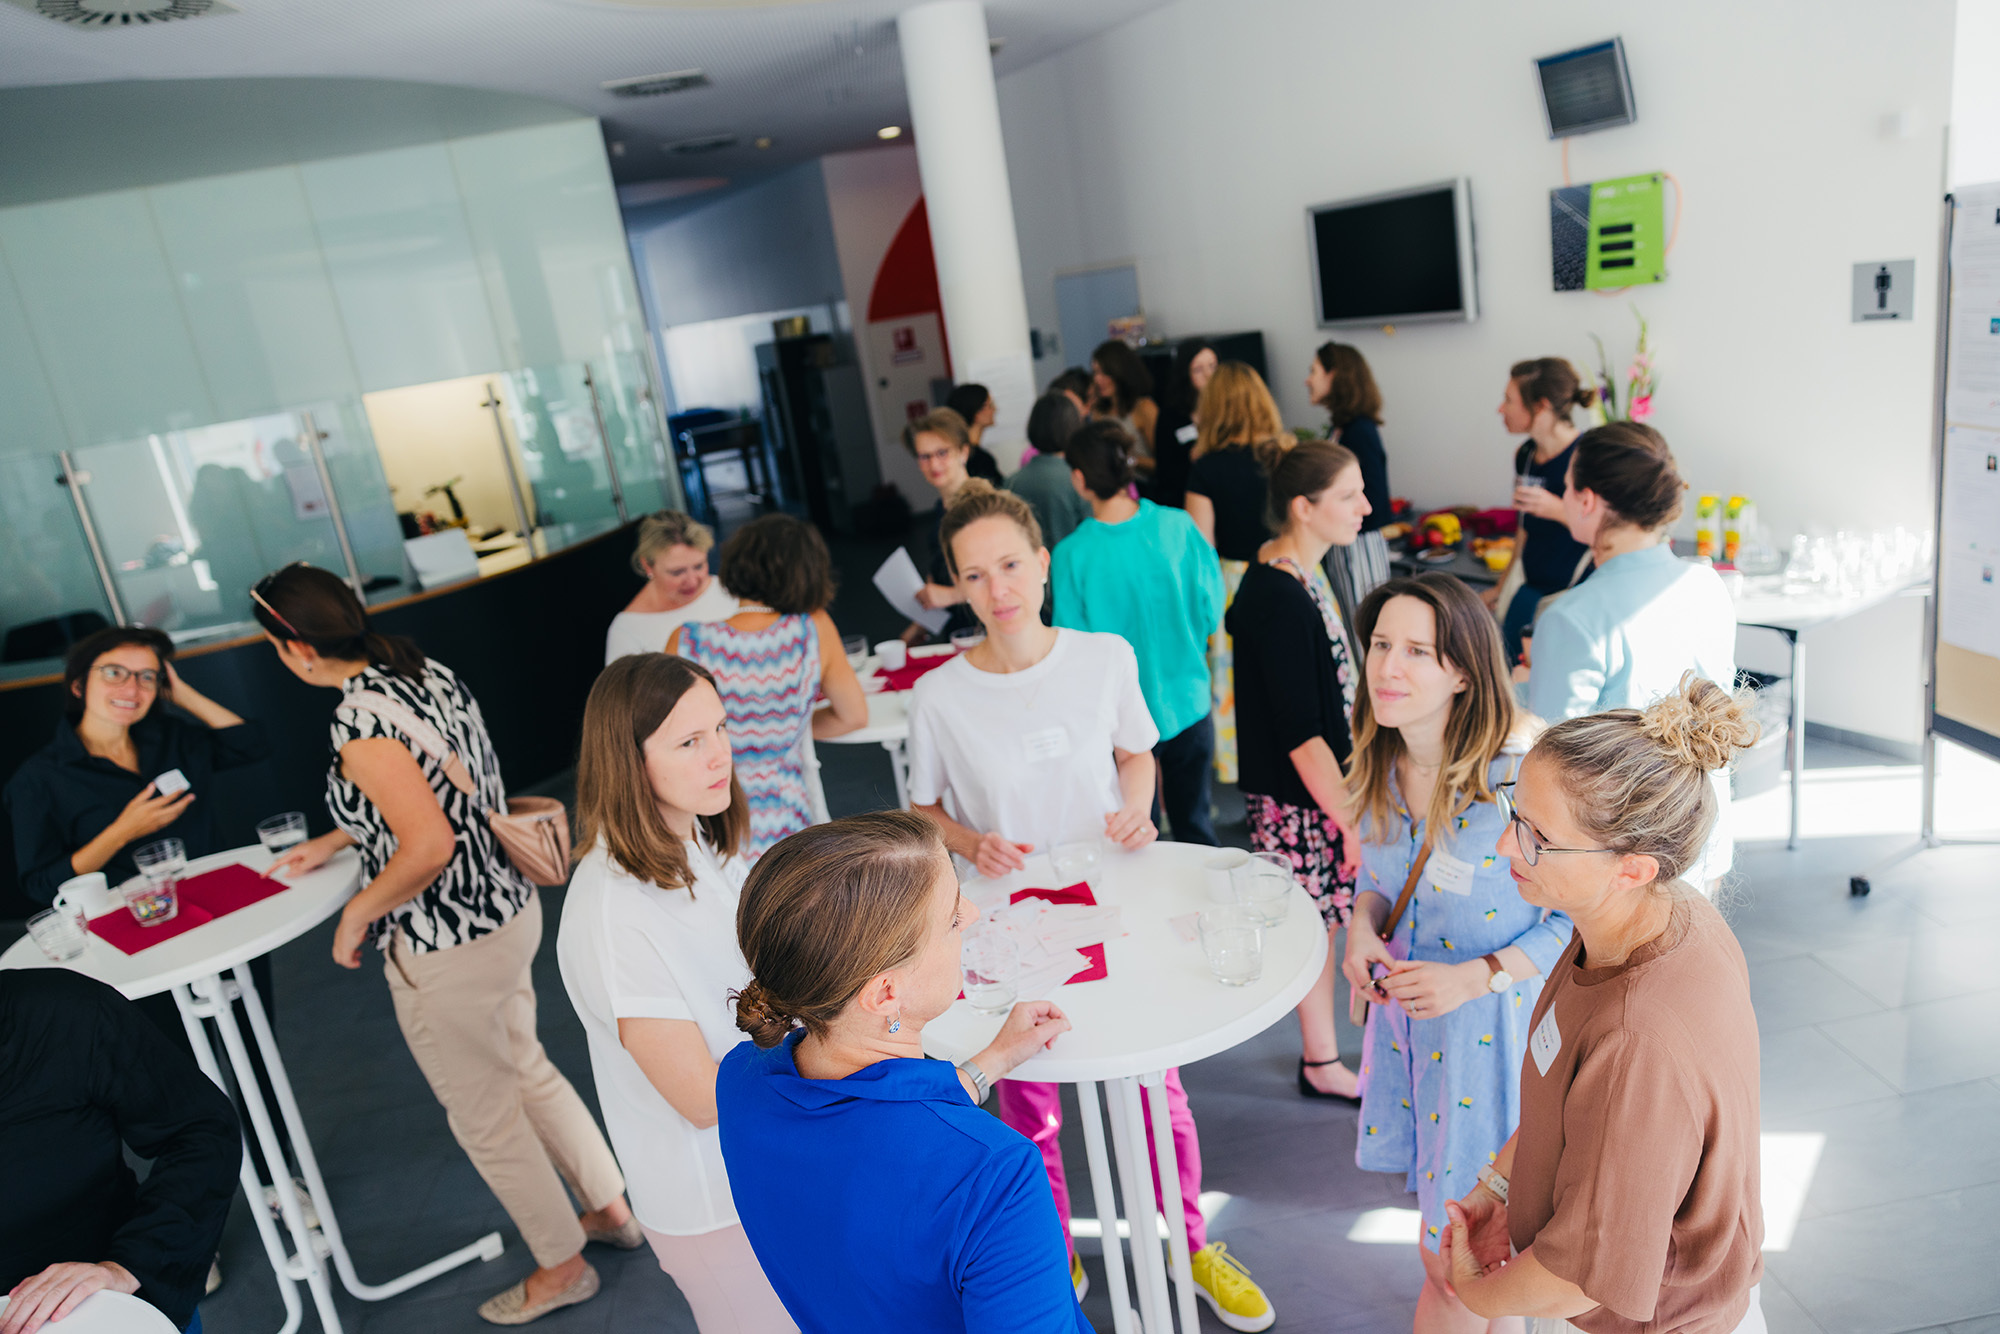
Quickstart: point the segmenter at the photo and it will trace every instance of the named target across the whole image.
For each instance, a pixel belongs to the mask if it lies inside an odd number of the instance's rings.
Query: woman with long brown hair
[[[1399,1173],[1418,1198],[1425,1283],[1417,1302],[1415,1334],[1482,1334],[1487,1322],[1465,1311],[1452,1293],[1437,1251],[1457,1184],[1496,1155],[1518,1121],[1520,1071],[1534,999],[1570,934],[1569,920],[1524,903],[1496,846],[1505,826],[1494,793],[1516,774],[1530,739],[1501,656],[1497,627],[1473,591],[1447,574],[1430,573],[1384,583],[1363,602],[1355,628],[1366,649],[1366,689],[1355,702],[1355,754],[1347,783],[1358,807],[1362,866],[1343,968],[1352,988],[1372,999],[1362,1058],[1363,1096],[1355,1160],[1365,1170]]]
[[[1270,468],[1295,440],[1285,427],[1278,406],[1258,373],[1245,363],[1230,360],[1217,366],[1197,402],[1198,429],[1183,502],[1187,513],[1217,553],[1223,578],[1225,615],[1249,566],[1257,561],[1259,548],[1272,534],[1267,522],[1267,481]],[[1209,638],[1209,658],[1215,738],[1215,771],[1219,782],[1235,783],[1239,780],[1232,641],[1220,621]]]
[[[751,980],[735,935],[736,906],[749,865],[740,854],[748,834],[749,804],[734,774],[726,714],[710,673],[681,658],[644,653],[620,658],[600,675],[586,703],[577,770],[578,847],[583,851],[565,898],[557,949],[564,982],[588,1038],[593,1075],[608,1131],[629,1183],[633,1210],[663,1269],[676,1280],[702,1334],[791,1334],[796,1328],[765,1277],[737,1219],[717,1132],[717,1063],[745,1037],[736,1027],[731,995]]]
[[[1383,397],[1366,360],[1357,347],[1328,340],[1316,350],[1305,381],[1312,403],[1328,411],[1327,438],[1354,452],[1362,470],[1364,490],[1371,507],[1358,540],[1350,546],[1329,551],[1329,576],[1334,578],[1347,609],[1357,609],[1370,592],[1390,577],[1389,552],[1378,531],[1392,519],[1392,508],[1387,458],[1379,428],[1382,423]]]
[[[587,1240],[635,1249],[643,1240],[623,1196],[624,1181],[591,1113],[541,1047],[531,969],[543,932],[536,887],[512,864],[485,817],[507,805],[500,765],[475,697],[450,669],[426,657],[411,639],[375,632],[364,606],[343,579],[301,562],[268,575],[251,591],[256,617],[283,664],[302,681],[341,693],[331,723],[334,757],[326,791],[336,828],[278,858],[269,874],[309,872],[342,847],[357,847],[366,881],[340,914],[331,949],[338,966],[358,970],[367,944],[380,951],[399,1026],[458,1140],[513,1220],[539,1268],[478,1308],[481,1317],[495,1324],[523,1324],[596,1295],[600,1280],[581,1252]],[[565,1182],[589,1212],[575,1214]]]
[[[1142,473],[1150,474],[1154,466],[1154,429],[1160,412],[1153,397],[1154,379],[1135,350],[1123,341],[1112,339],[1100,344],[1091,354],[1092,394],[1092,416],[1115,420],[1138,440],[1141,448],[1137,463]]]

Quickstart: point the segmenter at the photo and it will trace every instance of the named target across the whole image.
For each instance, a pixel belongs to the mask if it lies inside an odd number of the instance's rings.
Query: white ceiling
[[[621,183],[685,176],[740,176],[875,142],[879,126],[904,123],[907,112],[894,20],[910,0],[797,0],[793,3],[579,0],[230,0],[238,12],[141,27],[79,30],[28,11],[0,3],[0,89],[112,81],[264,77],[334,77],[406,80],[537,96],[601,118],[613,147],[612,170]],[[987,0],[989,30],[1006,44],[995,59],[1000,73],[1026,66],[1160,5],[1167,0]],[[604,81],[690,68],[706,69],[713,87],[645,99],[619,99],[599,89]],[[719,132],[738,135],[737,147],[688,157],[665,153],[662,143]],[[759,135],[775,140],[769,151],[752,146]]]

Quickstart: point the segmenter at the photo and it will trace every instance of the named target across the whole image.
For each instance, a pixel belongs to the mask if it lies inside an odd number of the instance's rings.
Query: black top
[[[1308,592],[1291,573],[1255,562],[1245,573],[1224,620],[1233,641],[1237,743],[1241,790],[1309,809],[1318,806],[1290,758],[1291,752],[1317,735],[1325,738],[1335,759],[1344,767],[1353,749],[1349,724],[1326,625]]]
[[[1564,523],[1535,516],[1523,516],[1526,541],[1522,556],[1524,583],[1546,593],[1569,588],[1579,564],[1590,548],[1575,540]],[[1515,458],[1515,475],[1531,474],[1543,478],[1550,495],[1559,497],[1565,494],[1565,478],[1574,453],[1574,442],[1545,463],[1534,463],[1534,442],[1529,440],[1520,445]]]
[[[58,1262],[118,1262],[140,1281],[139,1295],[181,1329],[191,1322],[228,1215],[243,1150],[236,1117],[224,1094],[133,1005],[109,987],[66,969],[0,970],[0,1158],[6,1186],[0,1190],[0,1293]],[[121,1142],[153,1164],[143,1185],[124,1161]]]
[[[1185,490],[1208,498],[1214,509],[1216,551],[1221,559],[1255,562],[1259,547],[1273,536],[1264,521],[1268,500],[1268,479],[1252,450],[1246,446],[1217,449],[1192,463]]]
[[[968,476],[987,480],[996,487],[1004,486],[1003,478],[995,456],[982,445],[975,444],[971,446],[967,464]]]
[[[1160,505],[1183,508],[1188,485],[1192,449],[1197,439],[1189,406],[1173,395],[1160,402],[1154,432],[1155,467],[1149,480],[1141,484],[1147,496]]]
[[[929,582],[951,588],[955,583],[945,559],[941,539],[941,527],[947,508],[941,499],[931,514],[927,532],[927,562],[924,562]],[[976,627],[979,622],[967,603],[960,603],[947,608],[950,618],[940,634],[946,636]]]
[[[1362,472],[1365,494],[1372,510],[1362,523],[1362,532],[1376,531],[1391,520],[1391,497],[1386,454],[1377,423],[1365,416],[1359,416],[1335,429],[1337,442],[1355,454]]]
[[[264,760],[270,751],[260,725],[253,722],[216,730],[173,714],[159,702],[130,731],[139,758],[137,774],[86,751],[70,720],[59,725],[54,739],[24,762],[5,788],[4,799],[12,818],[17,866],[23,891],[38,902],[51,902],[59,885],[75,875],[69,857],[109,827],[135,797],[160,775],[177,767],[188,780],[196,797],[174,822],[143,839],[181,838],[191,859],[215,852],[210,778],[216,772]],[[137,873],[128,847],[118,850],[102,869],[113,886]]]

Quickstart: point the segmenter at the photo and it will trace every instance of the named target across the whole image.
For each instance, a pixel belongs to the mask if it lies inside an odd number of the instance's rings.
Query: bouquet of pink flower
[[[1594,425],[1622,419],[1643,423],[1652,416],[1655,386],[1653,351],[1650,346],[1648,323],[1635,304],[1631,307],[1639,327],[1634,356],[1625,373],[1625,410],[1621,415],[1618,405],[1619,396],[1602,340],[1593,334],[1598,366],[1595,382],[1597,400],[1591,409]]]

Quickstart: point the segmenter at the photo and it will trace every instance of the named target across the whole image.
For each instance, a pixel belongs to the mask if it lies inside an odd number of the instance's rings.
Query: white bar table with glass
[[[373,1301],[393,1296],[475,1259],[492,1260],[503,1252],[497,1231],[379,1286],[365,1283],[357,1276],[297,1106],[273,1032],[252,979],[250,962],[301,936],[338,913],[361,884],[359,856],[350,847],[279,892],[130,955],[92,933],[79,956],[57,964],[30,938],[23,938],[0,955],[0,968],[64,967],[101,981],[134,1000],[171,989],[201,1069],[222,1087],[221,1063],[201,1020],[213,1020],[251,1120],[239,1175],[252,1217],[274,1269],[287,1315],[280,1334],[294,1334],[304,1317],[297,1286],[302,1281],[310,1291],[325,1334],[341,1331],[324,1257],[330,1256],[346,1289],[357,1298]],[[185,866],[188,878],[234,864],[262,873],[276,858],[263,846],[251,846],[192,860]],[[309,1230],[274,1126],[280,1117],[318,1213],[319,1227]],[[252,1138],[269,1170],[293,1249],[290,1256],[264,1202],[264,1190],[249,1155]],[[240,996],[277,1105],[267,1105],[232,1003]],[[115,894],[107,912],[128,913]]]
[[[1123,935],[1105,943],[1106,978],[1062,986],[1047,995],[1071,1019],[1072,1029],[1010,1075],[1020,1080],[1076,1084],[1116,1332],[1133,1334],[1135,1323],[1114,1211],[1113,1166],[1098,1102],[1099,1085],[1104,1087],[1125,1218],[1132,1244],[1139,1314],[1146,1332],[1161,1334],[1177,1327],[1153,1215],[1164,1216],[1178,1299],[1178,1328],[1185,1334],[1199,1330],[1184,1211],[1164,1085],[1165,1072],[1237,1046],[1287,1016],[1306,995],[1324,967],[1329,944],[1322,917],[1304,890],[1293,884],[1284,921],[1263,929],[1261,977],[1242,986],[1219,983],[1198,940],[1186,939],[1176,921],[1218,906],[1210,891],[1212,868],[1246,859],[1241,851],[1159,842],[1134,854],[1107,848],[1087,878],[1098,904],[1120,908]],[[924,1029],[926,1053],[955,1061],[969,1059],[990,1042],[1004,1021],[962,1000]],[[966,880],[963,892],[984,910],[1002,905],[1019,889],[1063,889],[1078,877],[1058,874],[1047,855],[1035,854],[1023,871],[997,880]],[[1154,1160],[1166,1200],[1157,1199],[1148,1167],[1142,1086],[1148,1091]]]

